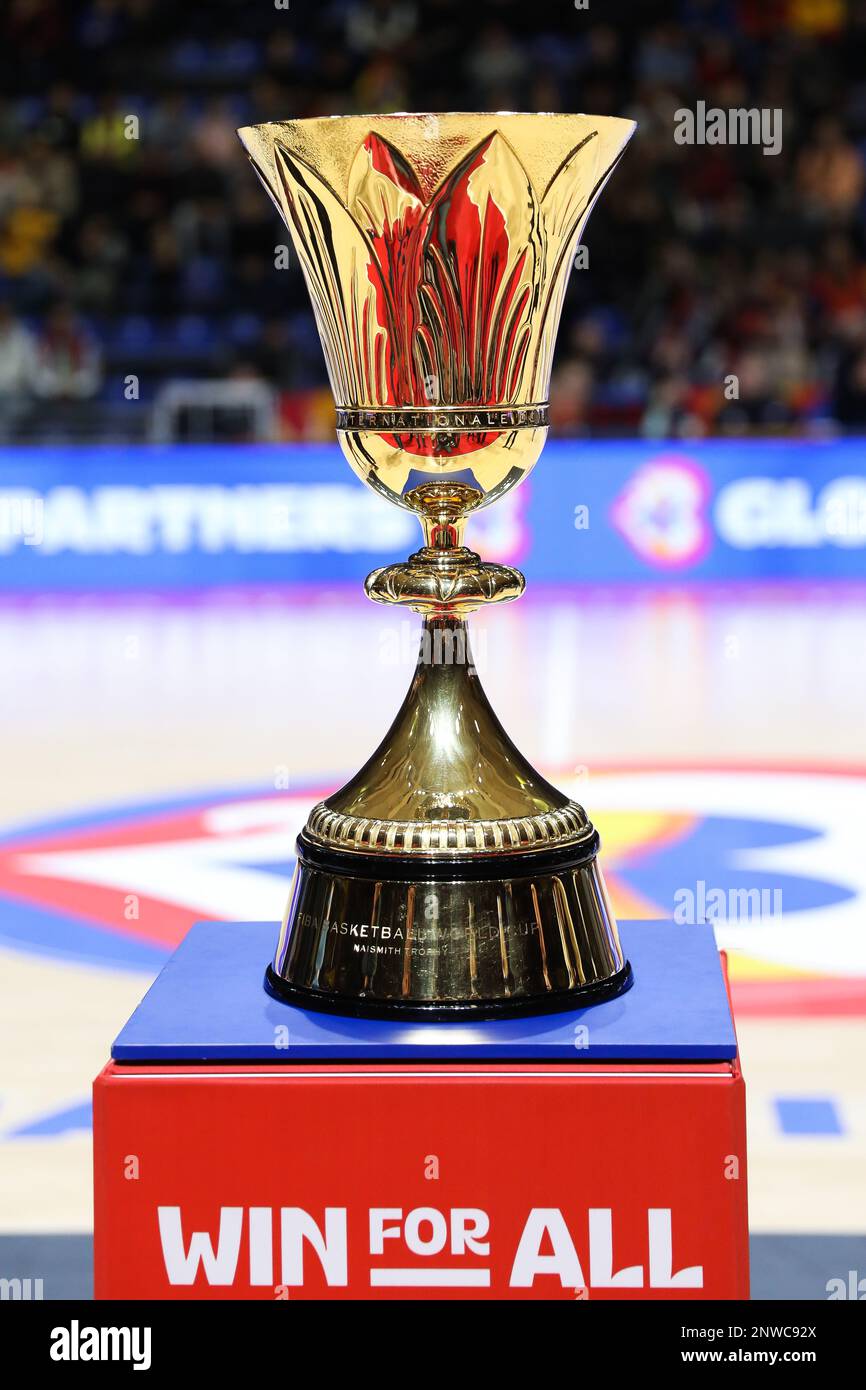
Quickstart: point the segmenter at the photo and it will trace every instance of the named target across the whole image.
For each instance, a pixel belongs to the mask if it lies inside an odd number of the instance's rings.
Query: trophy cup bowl
[[[373,571],[365,590],[374,601],[408,607],[423,617],[418,665],[406,699],[380,746],[352,781],[313,808],[297,843],[297,863],[283,926],[265,984],[272,994],[303,1007],[361,1016],[433,1019],[490,1018],[579,1007],[620,993],[631,981],[598,861],[599,838],[582,807],[547,782],[516,749],[492,711],[471,659],[466,617],[481,605],[519,598],[526,581],[516,568],[485,562],[462,542],[467,517],[521,482],[538,460],[546,438],[551,360],[567,280],[587,216],[634,130],[631,120],[584,115],[447,113],[315,118],[246,127],[239,138],[289,230],[307,281],[336,404],[338,440],[351,467],[377,493],[420,517],[424,544],[406,561]]]

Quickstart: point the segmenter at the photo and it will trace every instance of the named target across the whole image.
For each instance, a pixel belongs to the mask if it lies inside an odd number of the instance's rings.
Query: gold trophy
[[[265,983],[270,992],[301,1007],[361,1016],[437,1020],[482,1019],[574,1008],[616,995],[632,982],[598,862],[599,838],[582,807],[547,782],[515,748],[490,707],[471,659],[466,619],[479,606],[518,598],[526,585],[519,570],[485,562],[462,542],[467,517],[517,485],[537,462],[546,438],[552,353],[565,290],[584,222],[635,128],[630,120],[582,115],[449,113],[318,118],[246,127],[238,132],[255,168],[288,227],[307,281],[336,403],[338,440],[352,469],[378,494],[418,515],[425,543],[405,562],[374,570],[365,583],[371,600],[409,607],[423,616],[419,662],[405,701],[380,746],[352,781],[313,808],[297,843],[297,863],[283,928]]]

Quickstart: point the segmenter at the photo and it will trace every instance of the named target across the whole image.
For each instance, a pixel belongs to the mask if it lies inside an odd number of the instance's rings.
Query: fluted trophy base
[[[631,970],[623,955],[597,859],[598,835],[592,831],[580,844],[554,850],[447,859],[348,853],[319,847],[303,835],[299,838],[296,876],[276,957],[266,974],[266,988],[275,996],[300,1007],[360,1017],[437,1021],[480,1020],[570,1010],[614,997],[631,986]]]

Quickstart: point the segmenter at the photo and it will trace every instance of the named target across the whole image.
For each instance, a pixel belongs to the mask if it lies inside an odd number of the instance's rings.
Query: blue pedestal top
[[[114,1042],[112,1058],[123,1063],[252,1062],[275,1063],[384,1060],[539,1061],[724,1061],[736,1057],[736,1041],[719,957],[711,926],[678,926],[666,921],[620,923],[621,940],[634,972],[635,985],[619,998],[579,1010],[524,1018],[473,1023],[419,1023],[364,1020],[302,1010],[271,998],[262,986],[265,967],[272,957],[278,929],[274,923],[201,922],[190,930]]]

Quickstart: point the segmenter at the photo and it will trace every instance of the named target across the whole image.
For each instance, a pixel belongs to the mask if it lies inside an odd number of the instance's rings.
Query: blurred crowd
[[[577,110],[634,117],[640,130],[589,225],[587,266],[572,273],[559,340],[551,398],[553,427],[560,434],[640,432],[652,437],[866,428],[866,0],[592,0],[591,4],[513,0],[225,0],[4,0],[0,29],[0,439],[31,434],[46,422],[97,434],[106,411],[124,419],[144,411],[167,379],[196,377],[265,380],[279,392],[283,435],[317,437],[333,427],[323,363],[300,272],[276,269],[274,248],[287,237],[247,164],[234,131],[239,124],[304,115],[401,110]],[[708,108],[782,111],[782,149],[767,155],[760,144],[685,145],[676,141],[677,112],[703,101]]]

